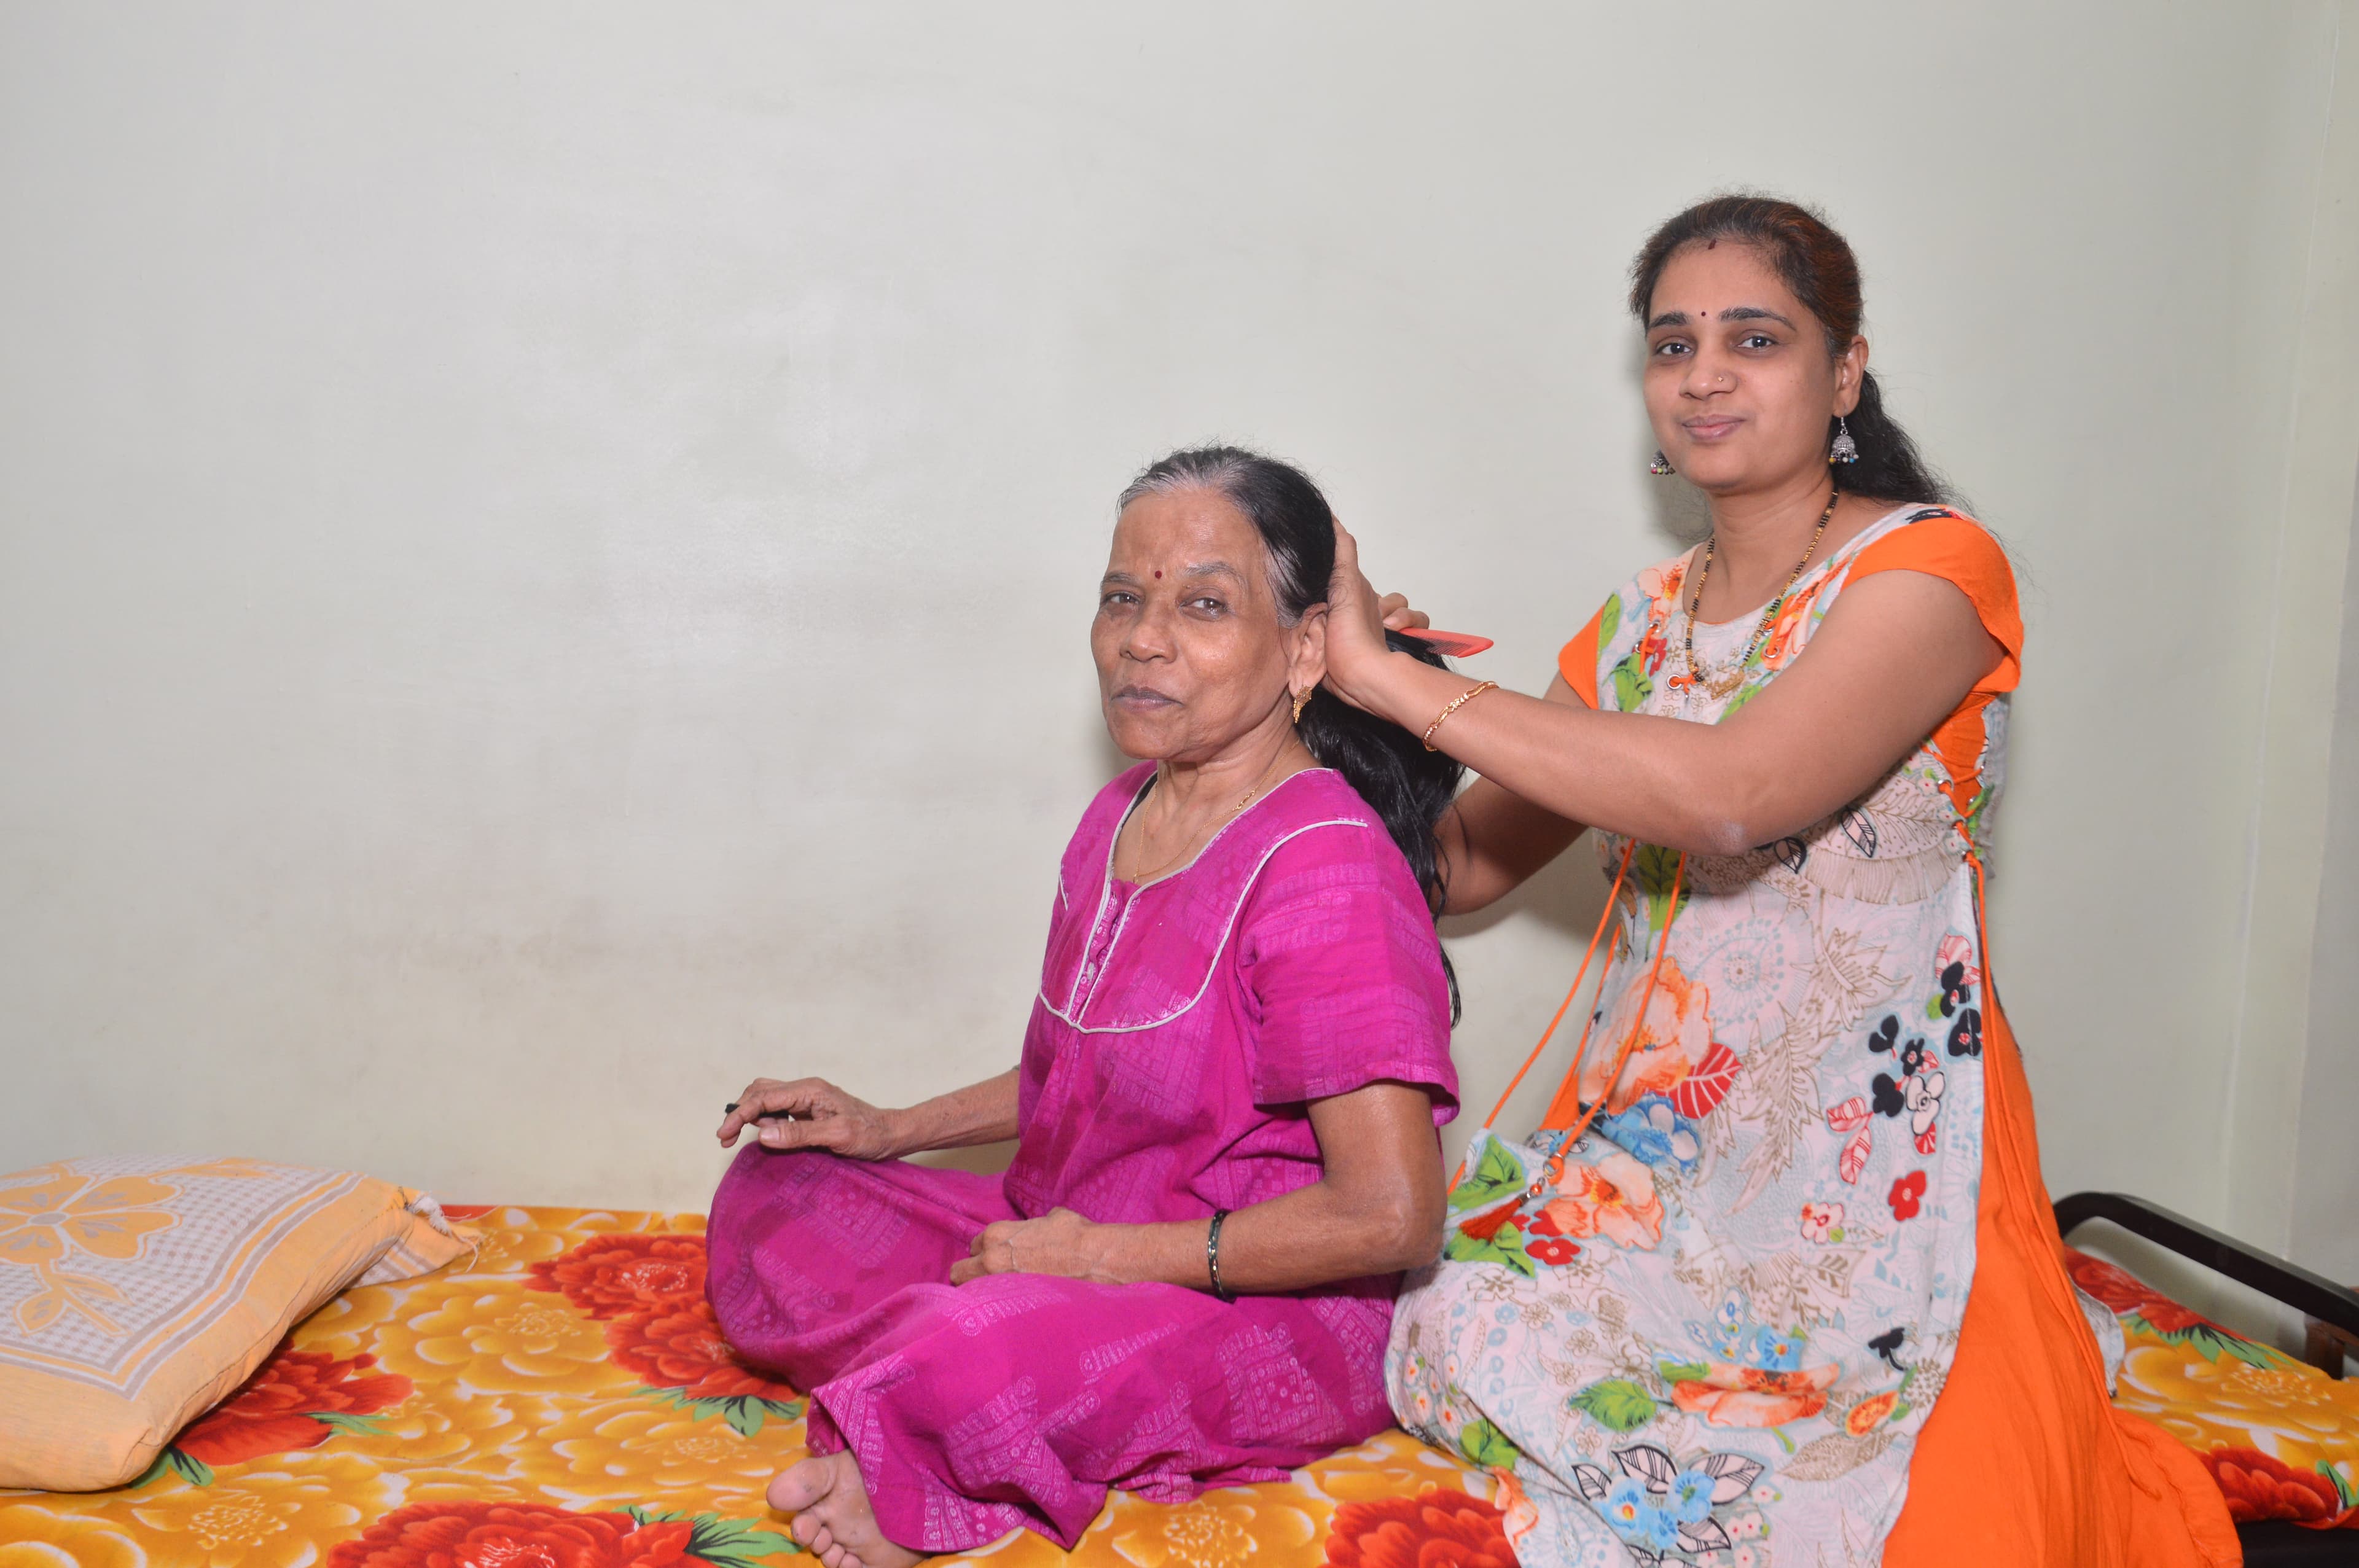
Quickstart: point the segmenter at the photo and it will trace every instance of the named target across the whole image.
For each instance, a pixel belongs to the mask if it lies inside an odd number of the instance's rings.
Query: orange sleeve
[[[1560,651],[1559,662],[1560,672],[1572,691],[1585,705],[1593,709],[1598,707],[1596,689],[1597,668],[1602,651],[1600,646],[1603,611],[1602,606],[1582,629]]]
[[[2013,691],[2019,681],[2023,631],[2014,573],[2004,549],[1979,523],[1955,514],[1927,518],[1899,528],[1864,548],[1846,579],[1854,583],[1873,573],[1896,569],[1916,571],[1951,582],[1967,596],[1986,631],[2005,650],[2000,664],[1973,689],[1993,694]]]

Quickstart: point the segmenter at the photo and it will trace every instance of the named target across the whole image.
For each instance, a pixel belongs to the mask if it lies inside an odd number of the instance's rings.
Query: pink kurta
[[[968,1549],[1027,1526],[1070,1548],[1098,1512],[1109,1486],[1178,1502],[1210,1486],[1272,1479],[1389,1424],[1381,1368],[1397,1278],[1385,1275],[1223,1304],[1205,1292],[1168,1284],[1101,1285],[1044,1275],[995,1275],[952,1289],[947,1272],[984,1225],[1069,1208],[1102,1223],[1200,1219],[1310,1185],[1322,1170],[1307,1104],[1386,1079],[1426,1088],[1439,1126],[1455,1113],[1446,989],[1436,935],[1415,881],[1373,811],[1331,770],[1297,773],[1234,821],[1184,870],[1140,888],[1111,876],[1111,845],[1152,772],[1142,764],[1100,792],[1068,848],[1020,1073],[1019,1149],[1005,1178],[748,1146],[722,1182],[710,1217],[710,1297],[732,1344],[811,1392],[810,1449],[853,1452],[887,1537],[924,1552]]]

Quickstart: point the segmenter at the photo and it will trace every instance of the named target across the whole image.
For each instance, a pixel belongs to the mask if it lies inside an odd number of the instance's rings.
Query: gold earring
[[[1293,722],[1299,726],[1304,710],[1311,697],[1311,692],[1306,691],[1295,696],[1293,703]]]

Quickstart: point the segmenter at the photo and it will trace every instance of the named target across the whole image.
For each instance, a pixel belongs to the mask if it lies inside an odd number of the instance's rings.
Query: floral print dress
[[[1693,628],[1701,684],[1680,656],[1693,553],[1646,570],[1613,598],[1563,654],[1568,683],[1595,707],[1712,723],[1737,710],[1791,664],[1847,586],[1885,568],[1935,572],[1962,587],[2007,656],[1939,730],[1866,794],[1803,833],[1735,856],[1688,855],[1596,834],[1615,892],[1615,932],[1582,1069],[1536,1135],[1519,1143],[1478,1134],[1451,1196],[1444,1260],[1401,1297],[1387,1357],[1388,1391],[1405,1426],[1495,1471],[1521,1560],[1531,1564],[1873,1563],[1903,1503],[1912,1445],[1948,1376],[1973,1272],[1983,1151],[1984,985],[1976,871],[1998,787],[2020,631],[2006,556],[1977,524],[1944,508],[1913,504],[1888,514],[1799,581],[1742,679],[1713,690],[1715,673],[1735,674],[1755,620]],[[1570,1146],[1562,1130],[1603,1097],[1593,1128]],[[1604,1076],[1627,1041],[1628,1065],[1608,1089]]]

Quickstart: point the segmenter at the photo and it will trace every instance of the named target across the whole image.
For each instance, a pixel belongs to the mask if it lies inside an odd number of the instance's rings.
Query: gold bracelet
[[[1440,749],[1434,744],[1433,738],[1446,720],[1462,706],[1485,690],[1496,688],[1497,682],[1486,680],[1462,693],[1445,707],[1424,733],[1423,741],[1426,752],[1434,752]]]

